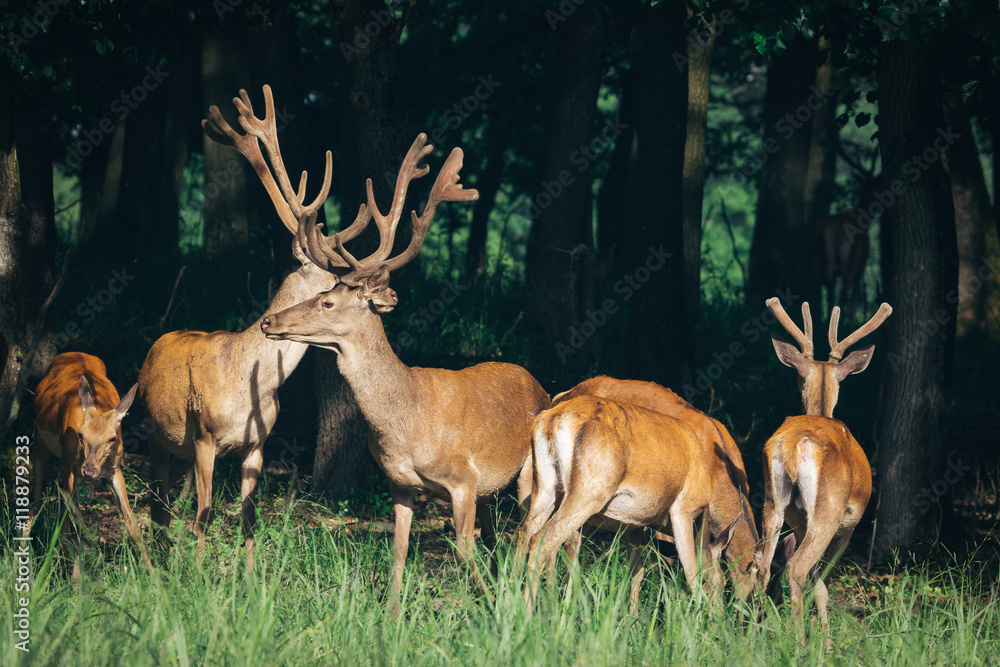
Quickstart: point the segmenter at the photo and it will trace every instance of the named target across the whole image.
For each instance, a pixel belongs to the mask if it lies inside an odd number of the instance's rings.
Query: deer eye
[[[325,309],[330,309],[334,307],[334,303],[331,301],[323,301],[322,304]]]

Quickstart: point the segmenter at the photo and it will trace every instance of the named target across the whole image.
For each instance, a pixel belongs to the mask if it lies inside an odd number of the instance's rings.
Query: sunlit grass
[[[242,547],[228,530],[213,529],[204,561],[196,564],[190,527],[176,520],[172,534],[176,544],[154,577],[138,564],[129,546],[105,550],[101,558],[89,557],[81,581],[73,582],[62,573],[57,547],[37,548],[32,560],[31,654],[16,650],[11,632],[3,633],[2,664],[72,664],[185,665],[189,664],[588,665],[647,664],[987,664],[997,659],[1000,614],[993,589],[968,564],[933,572],[927,568],[874,578],[846,568],[830,604],[834,651],[827,655],[816,627],[803,645],[797,641],[786,612],[765,603],[761,614],[730,604],[724,609],[691,598],[679,573],[651,555],[638,616],[629,616],[627,559],[622,552],[584,549],[578,570],[561,563],[556,577],[543,583],[533,616],[529,616],[522,598],[522,569],[514,565],[509,537],[498,548],[499,574],[492,582],[495,603],[475,591],[450,548],[442,562],[418,536],[412,543],[404,584],[402,617],[386,614],[386,591],[391,562],[388,533],[362,529],[348,530],[332,510],[310,503],[295,503],[289,512],[265,515],[258,535],[256,572],[251,576],[245,571]],[[0,586],[7,601],[13,599],[14,565],[9,554],[0,561]],[[3,521],[3,544],[12,545],[11,520]],[[5,628],[12,628],[11,605],[1,611]],[[442,541],[428,533],[424,540]]]

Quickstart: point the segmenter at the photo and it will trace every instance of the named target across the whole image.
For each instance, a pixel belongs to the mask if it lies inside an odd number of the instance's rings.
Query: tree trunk
[[[691,341],[684,333],[689,326],[691,314],[685,310],[684,290],[676,287],[684,284],[683,190],[685,129],[687,121],[688,76],[674,65],[673,53],[684,52],[687,34],[684,5],[677,3],[662,3],[653,7],[642,6],[633,33],[634,121],[635,145],[627,189],[628,208],[622,222],[632,230],[631,238],[626,240],[618,267],[612,277],[622,276],[630,291],[619,295],[623,306],[628,308],[629,329],[627,351],[629,377],[654,381],[669,386],[679,386],[684,365],[691,361],[691,351],[684,346]]]
[[[684,298],[683,309],[686,319],[687,340],[685,346],[688,360],[697,359],[697,342],[699,338],[702,225],[702,213],[704,194],[707,121],[710,87],[711,64],[718,21],[714,15],[689,33],[689,42],[697,46],[691,51],[688,66],[688,101],[683,173],[683,259],[684,271],[683,294]]]
[[[832,101],[821,106],[813,116],[811,124],[811,138],[803,198],[804,212],[804,224],[815,230],[818,221],[828,215],[833,198],[836,172],[837,148],[839,143],[838,128],[835,121],[836,104]],[[816,71],[815,84],[817,90],[824,94],[830,92],[833,75],[833,59],[831,53],[832,45],[827,37],[818,37],[818,48],[822,63]]]
[[[248,255],[249,233],[247,184],[248,178],[246,160],[232,147],[224,146],[203,135],[203,203],[202,207],[204,250],[210,259],[228,259],[244,263]],[[236,111],[230,102],[241,89],[246,89],[259,108],[254,107],[256,115],[263,116],[263,99],[259,88],[250,86],[250,77],[241,43],[227,35],[217,25],[210,25],[205,28],[202,50],[201,65],[202,95],[207,105],[216,105],[234,128],[240,127],[235,121]],[[282,103],[282,97],[276,97],[278,108]],[[269,214],[274,212],[271,204],[266,210]],[[289,177],[295,179],[292,171]]]
[[[358,151],[357,172],[340,176],[356,182],[354,202],[364,202],[364,178],[372,178],[375,198],[382,210],[388,210],[402,156],[408,147],[409,125],[399,92],[398,41],[403,25],[398,21],[388,21],[391,16],[381,0],[334,0],[332,6],[341,40],[350,48],[346,52],[352,75],[349,97],[354,136]],[[367,449],[367,426],[354,401],[352,392],[338,372],[335,353],[320,350],[316,356],[314,371],[318,411],[317,436],[313,483],[315,489],[335,496],[343,495],[361,480],[374,463]],[[371,228],[354,242],[351,251],[357,256],[373,251],[378,242]],[[374,21],[379,24],[380,17],[385,25],[361,48],[356,48],[356,35],[365,33],[365,26]],[[349,217],[356,209],[356,205],[347,205],[342,208]]]
[[[479,278],[485,273],[487,262],[487,243],[489,218],[493,208],[496,195],[502,183],[504,163],[504,151],[506,144],[506,136],[509,129],[500,119],[497,113],[490,117],[487,132],[487,164],[474,184],[481,197],[475,204],[468,242],[466,273],[471,278]]]
[[[818,104],[824,103],[813,90],[816,79],[816,44],[800,35],[780,54],[773,59],[768,74],[763,152],[761,159],[765,160],[760,173],[756,219],[749,261],[747,290],[750,303],[761,303],[780,289],[788,289],[815,303],[818,297],[819,272],[814,253],[806,251],[814,247],[815,239],[813,229],[805,219],[804,195],[811,139],[811,120]]]
[[[579,6],[570,22],[560,26],[557,33],[553,68],[554,86],[553,106],[541,182],[528,207],[528,217],[533,219],[528,248],[526,270],[534,319],[555,341],[567,340],[570,327],[579,322],[584,308],[586,262],[593,246],[592,185],[597,154],[605,149],[610,136],[602,137],[600,128],[595,132],[598,93],[600,88],[604,30],[600,2],[594,2]]]
[[[47,110],[21,106],[15,99],[19,87],[5,75],[0,94],[0,334],[3,338],[7,361],[0,375],[0,430],[19,409],[21,398],[17,392],[19,375],[30,371],[21,367],[25,354],[43,330],[36,329],[38,311],[50,292],[53,282],[55,236],[51,143],[51,125]],[[44,372],[51,360],[51,351],[36,357],[31,367]]]
[[[955,287],[954,261],[957,254],[952,202],[940,156],[918,173],[911,157],[942,148],[938,130],[942,125],[939,92],[933,88],[933,58],[910,41],[896,40],[879,44],[877,67],[880,98],[880,146],[885,182],[905,191],[885,213],[891,239],[894,273],[888,300],[895,310],[888,323],[886,352],[887,370],[883,396],[883,415],[879,429],[879,448],[876,466],[879,499],[874,553],[877,559],[893,549],[910,549],[936,525],[926,493],[946,471],[941,465],[942,444],[940,428],[949,351],[949,325],[954,325],[955,307],[946,294]]]
[[[947,152],[947,167],[955,210],[959,264],[958,336],[967,333],[984,333],[987,324],[986,313],[987,299],[992,283],[983,281],[976,273],[983,267],[983,260],[987,255],[987,234],[993,231],[993,214],[973,131],[959,91],[949,95],[945,107],[945,122],[958,136]]]

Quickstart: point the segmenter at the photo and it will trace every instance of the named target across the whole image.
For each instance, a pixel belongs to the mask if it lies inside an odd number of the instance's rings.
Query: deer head
[[[389,286],[390,273],[411,261],[418,255],[439,204],[446,201],[473,201],[479,198],[477,190],[465,190],[458,180],[464,154],[457,146],[448,157],[432,188],[423,213],[420,217],[412,210],[412,237],[406,250],[394,257],[390,257],[397,228],[403,212],[407,189],[410,182],[427,174],[430,167],[419,162],[434,149],[423,132],[413,142],[401,166],[391,207],[384,216],[375,204],[371,179],[367,179],[367,203],[361,205],[354,224],[332,237],[323,236],[313,214],[302,216],[297,233],[303,246],[315,262],[336,278],[337,286],[293,307],[264,317],[261,330],[271,339],[285,339],[336,349],[337,341],[356,327],[359,317],[376,317],[391,311],[399,301],[396,293]],[[380,235],[380,245],[372,255],[359,260],[344,248],[344,242],[358,235],[373,218]]]
[[[138,384],[133,385],[129,391],[113,410],[101,412],[95,405],[91,386],[85,376],[81,375],[78,389],[81,408],[83,413],[83,423],[78,433],[83,461],[80,471],[84,477],[91,480],[110,474],[110,469],[105,471],[105,466],[113,468],[122,444],[120,425],[134,399]]]
[[[829,330],[830,356],[828,361],[813,360],[812,322],[808,303],[803,301],[802,308],[804,331],[798,328],[784,310],[779,299],[773,296],[765,303],[786,330],[799,345],[799,349],[772,333],[772,340],[778,359],[787,366],[795,368],[799,375],[799,384],[806,414],[831,417],[839,395],[839,385],[847,375],[859,373],[866,369],[872,357],[874,345],[853,352],[844,358],[845,352],[858,341],[878,328],[892,312],[892,308],[885,302],[868,322],[842,341],[837,340],[840,311],[839,305],[832,310]]]

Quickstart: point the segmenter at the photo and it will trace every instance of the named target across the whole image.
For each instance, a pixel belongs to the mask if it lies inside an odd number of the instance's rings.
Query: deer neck
[[[338,368],[352,390],[359,408],[373,432],[379,435],[398,430],[406,419],[413,416],[416,407],[414,403],[419,397],[413,370],[402,362],[394,352],[385,334],[380,317],[373,314],[363,319],[363,324],[340,342],[336,349]]]
[[[315,295],[318,289],[299,270],[288,275],[282,283],[269,306],[246,330],[237,334],[237,347],[241,350],[243,362],[249,366],[256,366],[256,375],[261,386],[271,386],[277,388],[283,384],[301,361],[308,349],[308,345],[291,341],[273,341],[266,338],[260,328],[260,323],[267,314],[290,307]]]

